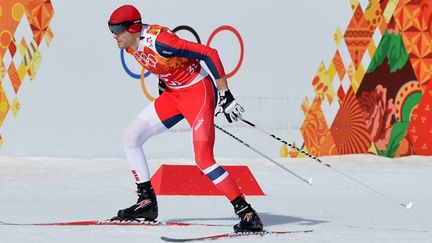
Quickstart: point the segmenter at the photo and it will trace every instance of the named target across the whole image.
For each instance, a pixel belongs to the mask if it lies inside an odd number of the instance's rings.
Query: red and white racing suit
[[[215,140],[214,113],[217,100],[217,90],[211,78],[199,62],[204,61],[214,77],[217,79],[225,76],[224,68],[215,49],[196,43],[181,39],[167,28],[156,25],[142,25],[141,38],[137,51],[130,47],[125,50],[134,57],[139,63],[166,84],[168,88],[157,98],[142,111],[138,115],[126,130],[124,134],[124,149],[137,183],[151,180],[146,158],[142,149],[144,142],[151,137],[169,129],[185,117],[192,130],[195,161],[199,167],[213,182],[222,193],[231,201],[242,194],[235,183],[224,169],[215,162],[213,150]]]

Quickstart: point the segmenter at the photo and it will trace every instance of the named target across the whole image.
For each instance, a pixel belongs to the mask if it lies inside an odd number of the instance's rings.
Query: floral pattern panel
[[[432,14],[432,0],[369,0],[366,7],[361,5],[365,2],[350,1],[353,15],[345,31],[338,27],[334,37],[337,46],[335,54],[327,69],[324,65],[320,65],[320,72],[328,75],[325,80],[328,87],[333,86],[339,106],[335,117],[328,116],[328,111],[321,106],[301,107],[305,114],[305,120],[301,131],[304,139],[303,148],[321,152],[327,143],[320,142],[326,133],[317,133],[311,123],[317,127],[324,122],[331,124],[330,132],[337,154],[360,153],[371,153],[388,157],[403,156],[415,154],[432,155],[432,83]],[[305,101],[313,100],[317,97],[325,97],[330,101],[329,96],[317,91],[318,83],[316,77],[312,83],[315,88],[314,97],[306,97]],[[333,79],[337,72],[340,82],[336,85]],[[314,110],[324,115],[312,116]]]
[[[357,96],[368,130],[370,134],[376,150],[379,155],[394,157],[405,134],[410,121],[410,116],[402,116],[402,111],[409,114],[412,111],[407,111],[407,107],[414,108],[418,103],[421,96],[421,92],[417,92],[419,87],[416,77],[408,58],[408,54],[405,48],[400,31],[393,18],[388,25],[381,41],[369,66],[365,76],[357,92]],[[414,92],[416,99],[407,97]]]

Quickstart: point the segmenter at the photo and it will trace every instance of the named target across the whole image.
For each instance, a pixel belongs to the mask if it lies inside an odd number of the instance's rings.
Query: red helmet
[[[141,15],[135,7],[131,5],[124,5],[114,10],[108,22],[111,31],[116,34],[119,34],[124,31],[127,31],[131,33],[135,33],[140,32],[142,28],[141,19]]]

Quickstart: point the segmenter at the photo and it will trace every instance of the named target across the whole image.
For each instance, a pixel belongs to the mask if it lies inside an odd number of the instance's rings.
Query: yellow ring
[[[15,4],[14,4],[11,11],[12,17],[15,21],[19,22],[21,19],[25,11],[25,8],[23,4],[21,3],[17,3]]]
[[[9,30],[5,30],[1,32],[0,35],[0,47],[3,48],[8,48],[10,43],[12,40],[12,34]],[[4,34],[9,34],[9,40],[5,41],[8,43],[4,44],[3,42],[3,38]]]
[[[155,99],[148,91],[145,85],[144,78],[146,69],[143,67],[141,71],[141,87],[144,94],[148,100],[153,101]]]

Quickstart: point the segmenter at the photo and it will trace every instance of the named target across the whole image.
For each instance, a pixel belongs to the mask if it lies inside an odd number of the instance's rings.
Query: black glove
[[[166,90],[167,86],[163,81],[159,80],[158,87],[159,95],[160,95]]]
[[[218,102],[219,107],[217,113],[215,114],[216,116],[220,113],[224,114],[229,123],[232,123],[233,120],[236,121],[243,116],[240,114],[245,111],[244,110],[237,102],[229,90],[225,90],[227,91],[219,91],[219,104]]]

